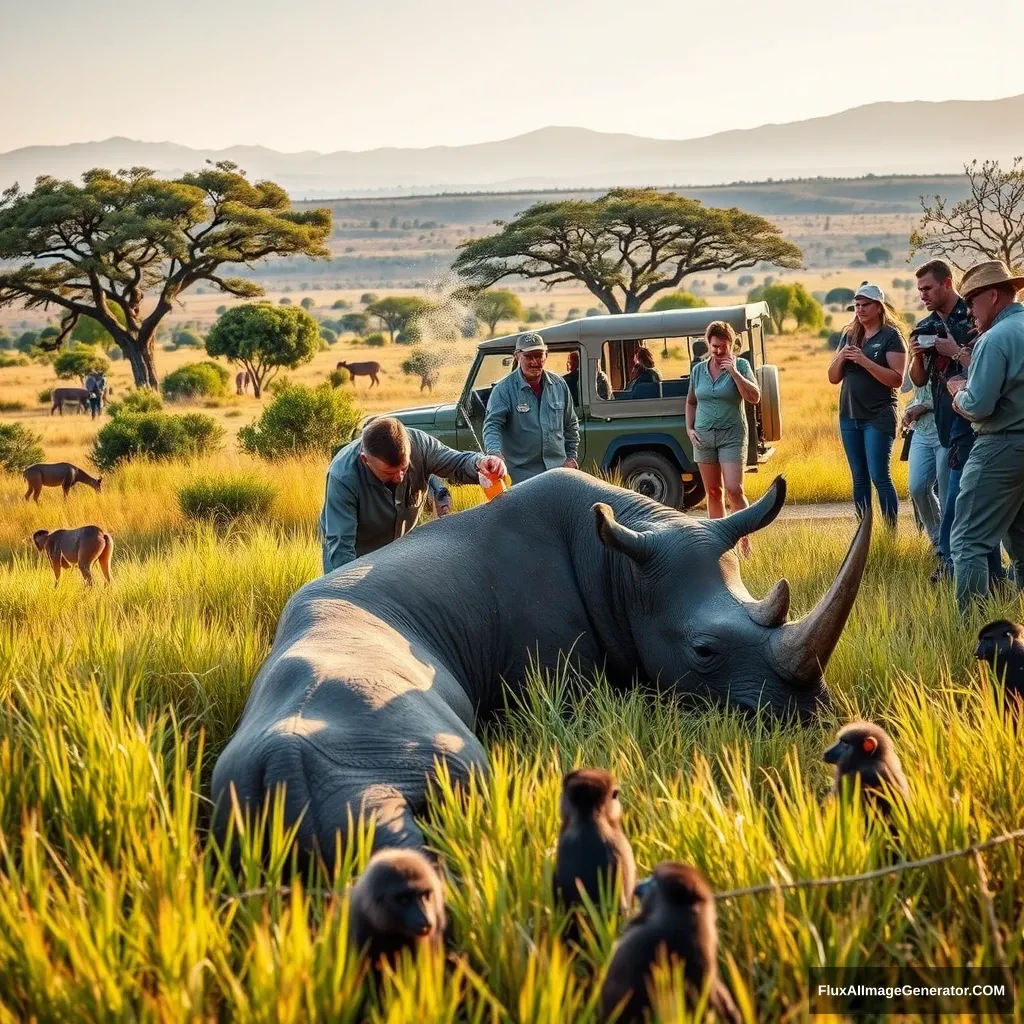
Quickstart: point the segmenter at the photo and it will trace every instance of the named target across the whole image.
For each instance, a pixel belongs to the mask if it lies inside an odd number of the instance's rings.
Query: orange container
[[[490,501],[499,494],[503,493],[511,484],[510,477],[492,477],[483,473],[478,473],[478,479],[486,500]]]

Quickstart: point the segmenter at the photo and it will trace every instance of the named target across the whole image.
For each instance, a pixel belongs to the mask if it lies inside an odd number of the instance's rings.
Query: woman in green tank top
[[[748,505],[743,488],[743,475],[748,440],[745,403],[757,404],[760,400],[760,391],[750,364],[745,359],[735,357],[736,335],[731,326],[721,320],[708,325],[705,335],[709,350],[708,358],[692,366],[686,408],[687,431],[706,492],[709,518],[724,518],[723,491],[731,513]],[[750,551],[749,537],[743,537],[740,543],[740,552],[745,555]]]

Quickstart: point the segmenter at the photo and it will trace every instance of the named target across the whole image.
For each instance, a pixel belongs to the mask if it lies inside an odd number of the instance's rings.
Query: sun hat
[[[875,284],[866,282],[855,292],[855,298],[866,298],[872,301],[885,304],[886,300],[885,294],[881,287]]]
[[[515,347],[515,351],[525,353],[537,351],[547,351],[547,346],[540,334],[530,332],[519,335]]]
[[[1015,276],[1006,263],[1000,260],[986,260],[975,264],[966,271],[960,285],[960,291],[964,299],[971,297],[974,293],[1006,283],[1012,284],[1017,291],[1024,289],[1024,276]]]

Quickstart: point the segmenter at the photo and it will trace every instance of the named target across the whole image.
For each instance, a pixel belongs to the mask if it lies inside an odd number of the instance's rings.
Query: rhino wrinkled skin
[[[233,803],[252,814],[284,783],[286,824],[299,821],[298,841],[303,852],[317,851],[332,867],[338,841],[362,811],[376,819],[375,847],[423,845],[414,816],[424,811],[426,788],[437,758],[446,762],[454,782],[465,782],[473,769],[486,770],[486,755],[473,726],[504,708],[503,686],[520,686],[530,662],[552,668],[568,653],[584,672],[602,667],[613,687],[646,683],[751,709],[808,717],[831,702],[821,674],[853,604],[868,551],[871,511],[864,516],[835,583],[813,612],[797,623],[788,622],[789,587],[783,579],[759,602],[743,586],[733,548],[739,537],[770,524],[783,506],[786,482],[779,476],[761,500],[725,520],[702,521],[574,470],[558,469],[521,484],[491,502],[418,528],[402,539],[303,586],[288,602],[237,729],[216,763],[212,781],[216,831],[223,839]]]

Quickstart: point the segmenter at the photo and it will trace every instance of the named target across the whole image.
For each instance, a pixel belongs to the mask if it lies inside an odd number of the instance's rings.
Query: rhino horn
[[[791,597],[789,584],[786,578],[781,578],[765,598],[756,601],[752,600],[746,603],[746,609],[751,620],[762,626],[771,628],[783,625],[787,619],[790,608]]]
[[[764,495],[757,501],[747,507],[724,518],[707,521],[707,527],[716,538],[723,552],[732,548],[743,537],[770,524],[778,515],[784,505],[786,494],[786,481],[782,475],[776,477]]]
[[[648,560],[652,552],[649,535],[631,529],[617,522],[612,507],[600,501],[593,506],[598,536],[604,545],[625,555],[641,565]]]
[[[793,679],[811,684],[819,683],[825,667],[838,642],[856,598],[869,552],[872,523],[872,509],[867,506],[843,563],[831,588],[810,613],[798,622],[782,625],[772,638],[776,659],[780,668]]]

